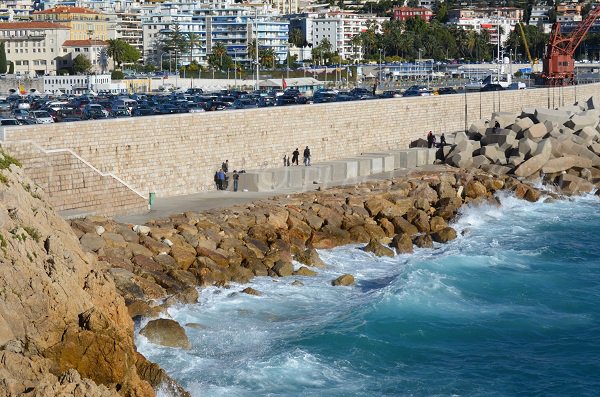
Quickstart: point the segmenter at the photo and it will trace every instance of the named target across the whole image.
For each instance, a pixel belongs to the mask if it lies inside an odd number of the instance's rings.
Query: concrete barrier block
[[[333,179],[333,169],[332,171],[333,166],[330,164],[319,164],[321,163],[311,166],[311,168],[317,171],[317,181],[320,183],[328,183],[332,181]]]
[[[428,155],[429,149],[427,148],[420,148],[418,149],[412,149],[416,151],[416,154],[417,158],[416,165],[417,167],[422,166],[428,164]]]
[[[294,188],[301,188],[304,183],[304,176],[303,178],[304,173],[303,168],[299,167],[292,166],[287,168],[287,173],[288,177],[287,182],[287,187]]]
[[[400,168],[416,168],[417,164],[417,152],[411,149],[408,149],[400,153]]]
[[[381,155],[369,155],[363,154],[362,157],[367,158],[371,161],[370,168],[370,174],[377,174],[383,172],[383,156]]]
[[[238,190],[245,190],[257,192],[265,191],[269,191],[273,190],[273,172],[269,170],[259,171],[250,171],[245,173],[239,174],[240,177],[238,181]],[[229,185],[233,186],[231,179]]]
[[[382,158],[382,172],[387,172],[392,171],[397,168],[399,168],[399,160],[400,156],[398,151],[392,151],[390,152],[368,153],[363,153],[363,155],[368,156],[378,156]]]

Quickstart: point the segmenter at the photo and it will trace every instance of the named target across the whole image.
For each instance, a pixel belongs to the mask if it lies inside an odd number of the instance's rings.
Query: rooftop
[[[41,11],[36,11],[32,14],[66,14],[70,13],[83,14],[100,14],[99,12],[86,8],[82,7],[62,6],[58,6],[53,8]]]
[[[0,30],[5,30],[28,29],[69,29],[69,27],[62,25],[50,22],[0,22]]]
[[[106,46],[109,44],[105,41],[101,40],[92,40],[86,39],[88,40],[68,40],[63,43],[64,48],[65,47],[83,47],[102,46]]]

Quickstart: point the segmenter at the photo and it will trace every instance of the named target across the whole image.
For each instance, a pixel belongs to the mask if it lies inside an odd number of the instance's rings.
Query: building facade
[[[63,43],[63,55],[61,59],[61,68],[73,68],[73,60],[80,54],[88,58],[91,64],[90,73],[104,73],[113,67],[112,59],[109,58],[107,53],[108,43],[100,40],[68,40]]]
[[[81,94],[107,92],[115,94],[123,93],[127,93],[127,88],[125,84],[121,82],[117,83],[113,83],[109,74],[104,75],[84,75],[62,76],[48,76],[44,77],[44,91],[56,94],[68,94],[77,95]]]
[[[6,22],[0,24],[0,41],[4,41],[7,60],[13,63],[15,74],[33,76],[38,75],[55,74],[61,67],[61,60],[63,55],[62,48],[63,43],[70,38],[70,29],[66,26],[49,22]]]
[[[408,19],[418,17],[428,22],[433,18],[433,13],[431,9],[423,7],[424,8],[402,7],[395,7],[393,11],[393,19],[404,21]]]
[[[40,21],[59,23],[70,28],[70,40],[83,40],[87,39],[100,40],[107,40],[115,37],[114,29],[109,29],[111,26],[107,16],[97,11],[88,8],[65,6],[60,5],[50,9],[40,11],[36,11],[31,15],[35,21]]]

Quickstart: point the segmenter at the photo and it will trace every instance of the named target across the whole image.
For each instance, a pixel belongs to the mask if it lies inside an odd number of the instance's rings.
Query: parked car
[[[316,92],[313,97],[313,103],[320,103],[335,102],[336,100],[337,95],[335,92],[331,91],[323,91],[319,92]]]
[[[101,119],[106,118],[108,117],[108,113],[102,106],[98,104],[93,104],[91,103],[87,105],[86,104],[83,110],[83,119],[89,120],[92,119]]]
[[[256,108],[258,107],[257,102],[251,99],[237,99],[233,102],[232,107],[232,109],[243,109]]]
[[[136,117],[141,116],[145,116],[154,115],[155,113],[154,109],[150,107],[146,106],[137,106],[139,107],[134,107],[132,111],[132,116]]]
[[[3,99],[4,100],[0,100],[0,112],[8,112],[11,110],[11,106],[9,102],[7,100]]]
[[[258,98],[257,103],[258,107],[267,107],[274,106],[275,104],[275,98],[270,96],[262,96]]]
[[[45,124],[54,123],[54,119],[52,117],[47,111],[40,110],[30,111],[29,116],[30,120],[34,120],[36,124]]]
[[[499,84],[495,84],[491,83],[493,84],[488,84],[486,85],[482,88],[481,89],[482,92],[499,91],[506,90]]]
[[[17,126],[21,125],[18,120],[17,120],[13,118],[8,118],[4,119],[0,119],[0,126]]]
[[[284,106],[295,105],[297,104],[296,99],[296,97],[283,95],[281,96],[276,97],[275,106]]]
[[[14,109],[12,113],[14,118],[18,120],[19,121],[29,119],[29,113],[27,110],[21,109]]]
[[[124,109],[119,109],[113,110],[110,114],[111,117],[116,118],[131,117],[131,116],[128,110],[126,108]]]
[[[425,96],[430,96],[431,92],[428,88],[423,86],[414,85],[410,87],[403,93],[403,97]]]
[[[177,107],[173,105],[168,103],[163,103],[165,104],[160,104],[156,109],[156,113],[159,114],[172,114],[179,113],[180,109]]]
[[[397,98],[402,97],[402,95],[399,91],[395,90],[386,90],[379,96],[382,98]]]
[[[450,87],[442,87],[437,90],[438,95],[457,94],[457,92],[454,88]]]

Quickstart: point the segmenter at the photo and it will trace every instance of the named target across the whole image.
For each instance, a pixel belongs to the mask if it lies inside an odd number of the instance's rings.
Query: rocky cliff
[[[117,396],[154,396],[155,392],[150,382],[143,380],[140,374],[149,374],[148,380],[161,378],[161,371],[136,352],[133,339],[133,324],[122,297],[117,294],[113,280],[96,261],[95,257],[82,251],[78,240],[67,223],[55,213],[47,203],[45,194],[24,176],[17,161],[1,153],[0,158],[0,396]]]

